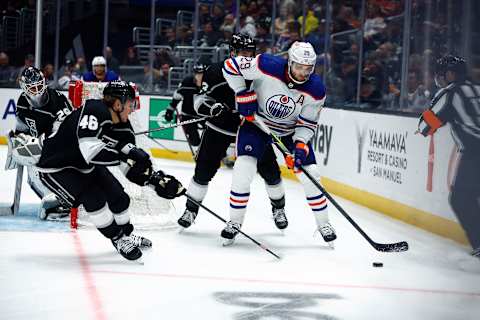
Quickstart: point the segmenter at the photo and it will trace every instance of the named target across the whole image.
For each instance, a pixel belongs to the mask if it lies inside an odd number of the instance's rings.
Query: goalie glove
[[[12,159],[17,163],[26,166],[30,166],[34,165],[38,162],[40,158],[43,145],[44,136],[43,135],[38,138],[22,133],[11,137],[12,151]]]
[[[186,190],[178,180],[174,177],[170,175],[166,175],[161,171],[156,171],[150,176],[149,184],[153,187],[156,192],[158,196],[168,199],[173,199],[182,195],[186,193]]]

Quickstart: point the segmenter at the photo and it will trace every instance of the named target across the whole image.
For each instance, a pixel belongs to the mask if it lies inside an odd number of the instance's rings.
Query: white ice
[[[331,205],[330,217],[338,235],[335,250],[328,248],[318,235],[314,237],[314,219],[305,202],[300,184],[286,180],[287,212],[290,224],[284,235],[274,227],[262,180],[257,178],[253,185],[246,220],[242,229],[282,257],[279,261],[241,235],[232,247],[222,247],[219,234],[224,224],[202,210],[195,225],[181,233],[175,230],[142,232],[155,243],[153,249],[144,253],[144,265],[128,262],[115,252],[110,242],[93,229],[83,229],[73,233],[65,224],[39,221],[33,216],[39,201],[24,182],[20,217],[0,217],[0,319],[264,319],[480,319],[480,261],[468,256],[468,248],[385,216],[340,198],[339,203],[376,242],[409,241],[410,251],[402,253],[377,253]],[[222,168],[212,182],[204,204],[227,219],[231,170]],[[160,168],[177,177],[187,186],[193,171],[193,164],[166,160],[155,160]],[[0,171],[0,202],[7,203],[12,197],[15,172]],[[185,198],[174,200],[178,215],[182,214]],[[4,164],[6,147],[0,147],[0,164]],[[384,262],[384,268],[372,268],[372,262]]]

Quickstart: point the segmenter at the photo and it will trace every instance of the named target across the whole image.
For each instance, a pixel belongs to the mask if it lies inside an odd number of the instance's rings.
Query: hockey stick
[[[22,188],[23,174],[24,166],[19,164],[17,168],[17,173],[15,187],[13,204],[11,206],[7,207],[0,207],[0,216],[7,215],[17,215],[19,209],[21,192]]]
[[[188,124],[190,124],[200,122],[212,117],[213,116],[205,116],[203,117],[189,120],[181,122],[174,124],[168,125],[153,129],[137,132],[136,131],[135,135],[147,134],[153,132],[160,131],[185,125]]]
[[[351,217],[336,201],[320,184],[303,166],[297,168],[302,171],[307,177],[327,198],[336,208],[350,223],[370,244],[373,247],[378,251],[385,252],[398,252],[407,251],[409,247],[407,242],[403,241],[395,243],[390,243],[384,244],[373,241],[365,232]],[[258,125],[261,130],[268,134],[272,138],[274,143],[280,151],[281,151],[285,158],[289,158],[293,160],[293,156],[288,149],[283,143],[278,136],[275,135],[266,125],[260,118],[253,118],[253,122]]]
[[[143,135],[146,137],[156,144],[169,152],[174,154],[178,154],[178,151],[175,151],[168,148],[164,145],[155,139],[151,137],[146,134]]]
[[[196,200],[187,194],[184,194],[185,196],[186,197],[196,205],[197,205],[205,210],[214,216],[218,219],[225,223],[227,223],[227,221],[223,218],[205,206],[200,202]],[[275,257],[280,260],[282,258],[276,254],[265,246],[239,229],[236,230],[255,244],[269,253]]]
[[[186,138],[187,142],[188,145],[192,155],[192,157],[196,163],[196,156],[192,146],[188,138],[187,132],[184,126],[182,124],[182,129]],[[178,111],[177,107],[175,107],[175,111],[177,115],[177,118],[179,115],[181,120],[181,117]],[[198,130],[198,126],[197,129]],[[198,131],[196,132],[198,133]]]

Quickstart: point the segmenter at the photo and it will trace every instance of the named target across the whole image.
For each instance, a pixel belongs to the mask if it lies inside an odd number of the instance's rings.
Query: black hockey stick
[[[227,221],[223,218],[205,206],[200,202],[196,200],[187,194],[184,194],[187,199],[188,199],[214,216],[218,219],[225,223],[227,223]],[[250,240],[258,246],[266,251],[275,257],[280,260],[282,258],[276,254],[265,246],[239,229],[237,229],[237,231]]]
[[[160,131],[185,125],[188,124],[190,124],[200,122],[212,117],[213,116],[205,116],[200,118],[188,120],[181,122],[164,126],[157,128],[143,131],[137,132],[135,132],[135,135],[147,134],[153,132]]]
[[[156,144],[169,152],[174,154],[178,154],[180,152],[173,150],[172,150],[167,147],[166,146],[155,139],[151,137],[146,134],[142,134]]]
[[[182,129],[186,138],[187,142],[188,145],[192,155],[192,157],[194,160],[195,163],[196,161],[196,156],[193,147],[190,142],[188,138],[187,132],[184,126],[182,124]],[[181,120],[181,116],[180,116],[177,108],[176,107],[174,108],[178,118],[179,115]],[[197,129],[197,134],[198,132],[198,127]]]
[[[400,241],[402,242],[384,244],[373,241],[363,230],[351,217],[335,200],[306,169],[301,166],[297,168],[302,171],[307,177],[327,198],[336,208],[350,223],[370,244],[373,247],[378,251],[385,252],[398,252],[407,251],[409,247],[407,241]],[[254,123],[258,125],[261,130],[270,135],[273,140],[273,142],[286,158],[288,157],[293,158],[289,151],[283,143],[280,138],[275,135],[265,124],[261,119],[255,117]]]

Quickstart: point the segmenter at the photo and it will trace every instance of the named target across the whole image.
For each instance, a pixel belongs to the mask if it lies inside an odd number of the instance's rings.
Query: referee
[[[441,88],[432,101],[429,109],[422,113],[419,123],[419,132],[425,136],[434,134],[437,129],[448,123],[450,124],[451,132],[459,153],[459,161],[452,184],[449,200],[451,206],[467,235],[473,249],[472,255],[480,257],[480,85],[474,84],[467,79],[467,72],[465,59],[457,56],[448,55],[438,59],[435,71],[435,83]]]

